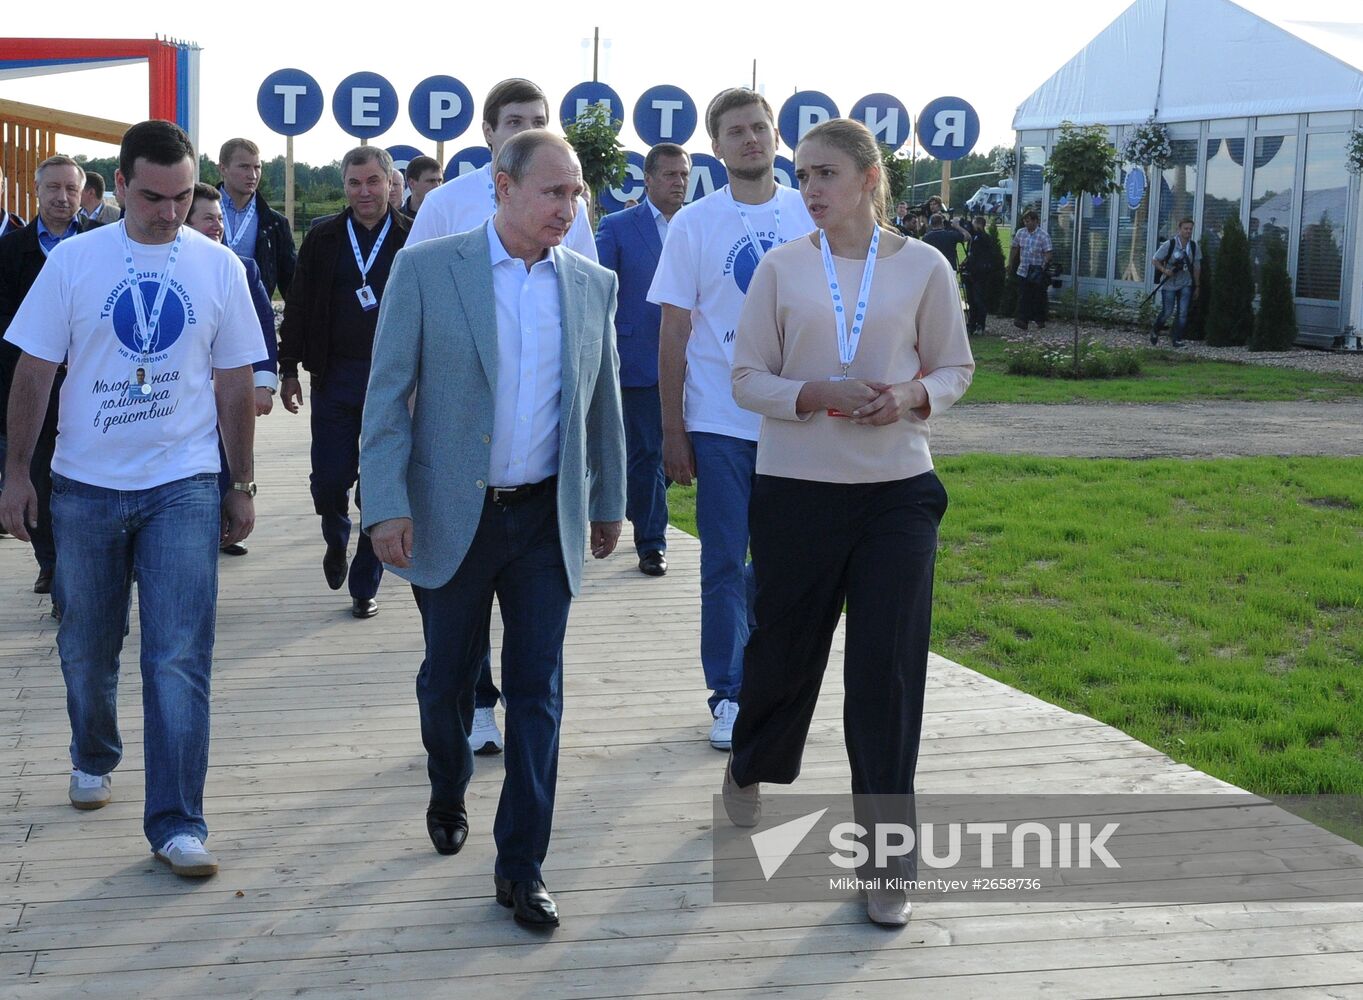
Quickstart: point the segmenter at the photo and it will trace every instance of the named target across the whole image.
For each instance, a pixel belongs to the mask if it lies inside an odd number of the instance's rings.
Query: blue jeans
[[[354,359],[333,359],[324,381],[314,381],[311,396],[311,489],[316,513],[321,516],[322,534],[328,547],[347,549],[352,523],[349,512],[350,489],[355,487],[355,506],[362,507],[359,478],[359,437],[369,369],[368,362]],[[349,570],[348,587],[351,598],[367,600],[376,596],[383,571],[382,564],[374,554],[369,536],[361,532]]]
[[[1177,346],[1180,342],[1187,323],[1192,296],[1191,286],[1178,289],[1161,288],[1161,309],[1155,324],[1155,335],[1163,329],[1166,321],[1171,314],[1175,316],[1171,334],[1172,343]]]
[[[563,644],[571,598],[559,536],[556,501],[552,490],[512,507],[500,507],[487,499],[471,546],[453,577],[439,589],[412,588],[423,622],[426,653],[416,683],[423,743],[427,751],[432,801],[449,806],[463,801],[474,767],[469,741],[474,690],[488,647],[492,600],[495,593],[503,620],[502,679],[506,701],[505,774],[493,831],[497,849],[496,874],[511,880],[538,880],[550,839],[555,796],[562,705]]]
[[[662,429],[659,391],[657,385],[649,387],[624,387],[621,391],[627,450],[627,502],[626,515],[633,528],[636,553],[640,555],[652,551],[667,551],[666,530],[668,523],[667,484],[662,465]]]
[[[743,653],[750,631],[754,584],[752,567],[747,561],[748,540],[748,510],[755,472],[757,442],[713,433],[697,432],[690,434],[697,476],[696,517],[701,544],[701,660],[707,686],[711,689],[709,704],[712,711],[721,700],[738,701],[742,678]]]
[[[144,490],[121,491],[92,486],[53,473],[52,511],[58,552],[52,597],[64,611],[57,637],[72,732],[71,756],[74,767],[96,776],[110,773],[123,758],[116,709],[119,662],[128,616],[132,580],[137,579],[141,630],[145,769],[144,831],[154,850],[182,832],[207,837],[202,798],[208,761],[210,683],[217,589],[217,558],[221,511],[216,473],[204,473]]]

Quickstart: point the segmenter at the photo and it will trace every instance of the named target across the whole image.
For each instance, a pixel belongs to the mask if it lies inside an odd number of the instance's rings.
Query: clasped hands
[[[798,396],[797,407],[798,412],[833,411],[842,414],[854,423],[871,426],[882,426],[892,424],[904,418],[909,413],[925,409],[928,404],[927,392],[921,381],[915,380],[892,384],[860,379],[806,382]]]

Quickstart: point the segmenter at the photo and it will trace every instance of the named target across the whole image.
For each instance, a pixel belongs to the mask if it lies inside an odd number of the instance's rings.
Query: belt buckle
[[[492,487],[492,498],[494,503],[498,505],[506,505],[504,499],[509,500],[517,494],[519,487],[504,488]]]

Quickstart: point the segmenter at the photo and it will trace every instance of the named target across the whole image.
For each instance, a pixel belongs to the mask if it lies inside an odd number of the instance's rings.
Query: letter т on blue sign
[[[257,110],[265,125],[278,134],[289,136],[301,135],[312,129],[321,118],[325,103],[321,87],[314,78],[302,70],[287,68],[272,72],[262,83],[257,94]]]
[[[917,126],[919,144],[929,155],[942,160],[955,160],[968,154],[978,141],[980,130],[979,116],[967,101],[954,97],[943,97],[930,102],[919,115]]]

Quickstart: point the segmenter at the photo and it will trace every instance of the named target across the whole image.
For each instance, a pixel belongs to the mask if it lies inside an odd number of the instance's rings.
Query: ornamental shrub
[[[1283,239],[1275,234],[1265,239],[1265,254],[1261,269],[1259,291],[1260,305],[1249,344],[1251,351],[1281,351],[1290,349],[1296,340],[1297,330],[1292,282],[1287,267],[1287,252]]]
[[[1206,341],[1210,346],[1237,346],[1246,344],[1254,328],[1254,287],[1248,239],[1238,217],[1232,214],[1224,224],[1221,243],[1214,266],[1210,308],[1205,321]]]

